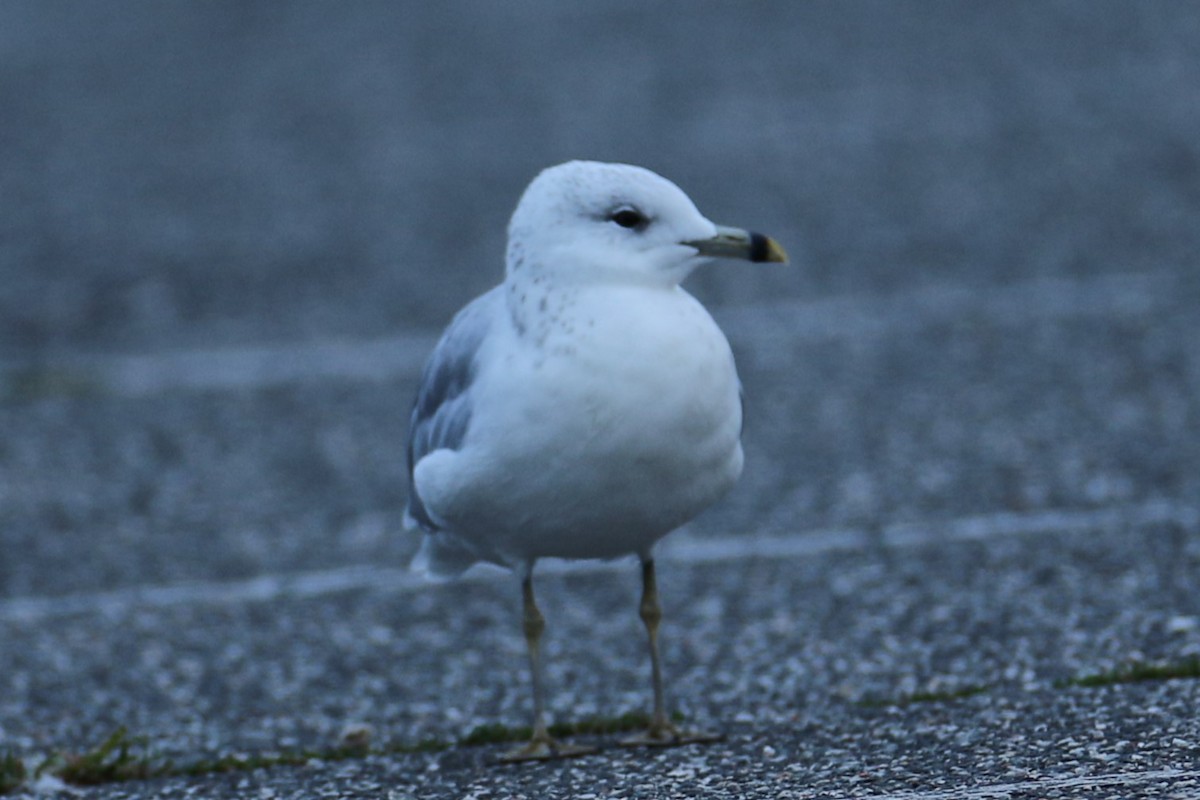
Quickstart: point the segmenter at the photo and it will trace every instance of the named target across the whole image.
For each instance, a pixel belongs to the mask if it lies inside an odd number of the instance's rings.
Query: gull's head
[[[695,267],[712,257],[731,257],[754,261],[786,262],[784,250],[770,238],[741,229],[716,225],[704,217],[687,195],[672,182],[644,168],[622,164],[574,161],[545,169],[528,185],[509,224],[507,260],[508,275],[538,274],[563,282],[618,282],[675,285],[684,279]]]

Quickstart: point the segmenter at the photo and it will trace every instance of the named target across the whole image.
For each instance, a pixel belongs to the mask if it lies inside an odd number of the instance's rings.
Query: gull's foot
[[[521,763],[531,761],[546,761],[578,757],[598,752],[597,748],[593,747],[569,744],[561,742],[552,738],[548,736],[536,736],[528,743],[503,755],[498,759],[498,763]]]
[[[723,734],[688,731],[681,730],[669,721],[663,720],[652,724],[647,730],[639,734],[620,740],[619,745],[626,747],[671,747],[697,743],[712,743],[724,739]]]

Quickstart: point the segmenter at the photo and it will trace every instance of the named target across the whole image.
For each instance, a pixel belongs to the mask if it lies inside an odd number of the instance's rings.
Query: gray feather
[[[501,289],[497,287],[471,302],[456,315],[433,351],[423,370],[421,381],[411,412],[407,446],[407,459],[409,498],[407,514],[421,528],[429,532],[438,531],[438,526],[429,515],[414,485],[413,474],[416,464],[427,454],[440,449],[459,450],[469,433],[472,407],[471,387],[476,371],[476,356],[504,299]]]

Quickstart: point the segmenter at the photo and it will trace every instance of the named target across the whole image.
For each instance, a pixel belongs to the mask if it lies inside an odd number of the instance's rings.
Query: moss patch
[[[22,759],[10,752],[5,752],[0,758],[0,793],[5,793],[14,790],[23,784],[27,776],[27,771]]]
[[[51,774],[69,784],[87,786],[155,778],[192,777],[286,766],[299,766],[315,761],[339,761],[377,755],[394,755],[442,752],[456,746],[470,747],[523,741],[531,736],[530,728],[492,723],[476,727],[454,743],[428,737],[414,743],[393,743],[375,748],[358,743],[328,748],[239,756],[232,755],[177,764],[155,752],[146,737],[133,737],[121,726],[95,747],[81,753],[60,753],[49,757],[34,771],[35,775]],[[649,724],[649,716],[641,712],[629,712],[615,717],[595,717],[572,723],[559,723],[550,727],[551,735],[562,738],[579,735],[607,735],[643,729]],[[29,778],[24,762],[13,754],[0,755],[0,794],[18,790]],[[682,714],[672,716],[676,722],[682,721]]]
[[[514,727],[507,726],[502,723],[486,723],[475,727],[460,740],[460,744],[467,746],[478,746],[492,744],[507,743],[529,739],[532,732],[530,728],[522,726]]]
[[[1061,687],[1069,686],[1091,688],[1120,684],[1177,679],[1193,679],[1200,678],[1200,658],[1193,657],[1182,661],[1161,663],[1135,662],[1112,671],[1081,676],[1061,681],[1057,685]]]
[[[145,779],[162,773],[170,768],[169,762],[154,758],[149,752],[146,739],[141,737],[130,737],[125,727],[120,727],[96,747],[82,753],[71,753],[59,754],[48,759],[36,770],[38,774],[50,773],[71,784],[83,786],[90,786],[121,781]]]

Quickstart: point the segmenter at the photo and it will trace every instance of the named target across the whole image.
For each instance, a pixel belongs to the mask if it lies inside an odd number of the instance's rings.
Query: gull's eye
[[[613,210],[609,215],[609,219],[622,227],[630,229],[637,229],[644,228],[648,223],[648,219],[638,210],[631,206],[622,206]]]

